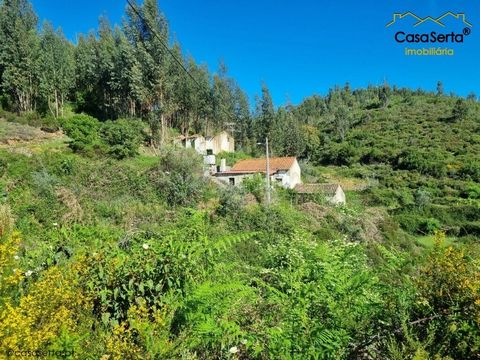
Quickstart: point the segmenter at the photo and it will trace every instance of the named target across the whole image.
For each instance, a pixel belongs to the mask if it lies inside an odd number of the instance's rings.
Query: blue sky
[[[446,92],[454,92],[464,96],[473,91],[480,96],[480,6],[477,0],[366,0],[362,1],[348,0],[246,0],[240,1],[218,0],[160,0],[160,7],[169,20],[172,35],[181,43],[184,51],[190,54],[200,63],[206,63],[212,72],[216,69],[221,58],[226,63],[230,74],[251,97],[260,92],[261,81],[265,81],[269,87],[276,105],[281,105],[289,101],[297,105],[304,98],[313,94],[325,94],[329,88],[349,82],[353,88],[381,84],[385,79],[391,84],[413,88],[435,89],[438,80],[443,81]],[[409,23],[397,24],[388,29],[384,26],[391,20],[393,13],[411,11],[422,17],[431,16],[437,17],[448,11],[465,13],[469,22],[473,23],[472,31],[463,44],[449,45],[455,49],[455,57],[404,56],[404,45],[397,44],[393,39],[395,32],[400,30],[422,32],[435,30],[439,32],[460,31],[464,28],[454,24],[444,29],[434,26],[425,25],[423,29],[413,28]],[[33,6],[41,20],[48,19],[57,27],[61,27],[68,38],[75,40],[77,34],[86,32],[97,27],[99,15],[106,15],[112,23],[121,23],[127,1],[119,0],[90,0],[76,1],[54,0],[32,0]]]

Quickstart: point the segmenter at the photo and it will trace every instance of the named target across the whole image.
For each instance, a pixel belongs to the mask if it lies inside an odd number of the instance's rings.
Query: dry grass
[[[35,152],[40,148],[47,146],[52,143],[64,143],[66,139],[65,135],[60,131],[52,133],[45,132],[37,128],[27,125],[16,123],[8,122],[0,117],[0,147],[1,147],[16,153],[28,153]],[[29,149],[21,149],[26,147]]]
[[[69,210],[63,215],[62,220],[65,223],[71,223],[81,221],[83,218],[84,213],[74,193],[70,189],[63,187],[57,187],[55,192],[60,202]]]

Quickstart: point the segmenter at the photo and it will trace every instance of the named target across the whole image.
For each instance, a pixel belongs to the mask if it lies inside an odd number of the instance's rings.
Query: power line
[[[189,71],[185,66],[181,60],[177,58],[177,56],[173,53],[169,47],[153,28],[150,25],[146,18],[142,16],[136,7],[130,0],[126,0],[128,4],[133,11],[140,20],[147,26],[150,31],[160,42],[162,46],[175,61],[188,76],[197,86],[202,93],[204,90],[201,85]],[[231,118],[231,114],[229,114],[224,108],[219,108],[228,116],[226,117]],[[208,96],[211,97],[211,94],[207,93]],[[213,104],[213,97],[212,102]]]

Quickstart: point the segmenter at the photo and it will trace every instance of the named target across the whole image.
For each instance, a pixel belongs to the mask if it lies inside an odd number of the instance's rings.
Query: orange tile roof
[[[260,159],[250,159],[242,160],[236,163],[228,172],[235,173],[255,173],[259,172],[264,173],[266,172],[266,161],[265,157]],[[273,174],[277,172],[282,170],[287,171],[291,168],[296,160],[295,157],[275,157],[269,159],[270,173]]]

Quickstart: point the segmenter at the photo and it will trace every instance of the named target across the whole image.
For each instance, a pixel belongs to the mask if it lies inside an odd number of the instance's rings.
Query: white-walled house
[[[235,152],[235,145],[234,138],[230,134],[225,131],[223,131],[212,137],[205,137],[206,143],[206,151],[211,150],[214,155],[216,155],[222,152]]]
[[[269,159],[270,177],[272,184],[276,183],[281,187],[293,189],[297,185],[301,183],[301,170],[297,160],[295,157],[275,157]],[[217,180],[221,181],[224,183],[236,186],[242,183],[243,179],[258,173],[266,175],[266,161],[265,157],[260,159],[248,159],[239,161],[230,169],[226,171],[221,171],[214,174]]]
[[[186,148],[191,148],[196,150],[198,154],[205,155],[216,155],[222,152],[234,152],[235,148],[235,143],[234,139],[230,134],[225,131],[223,131],[214,136],[209,136],[205,137],[201,135],[180,136],[175,139],[175,144],[180,145]]]

